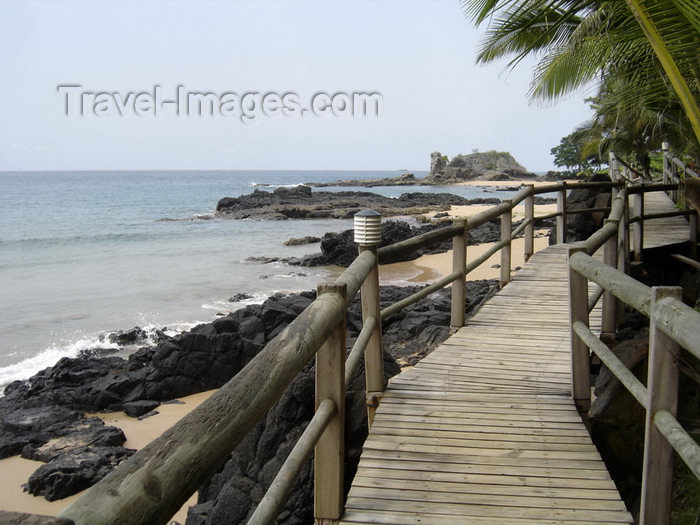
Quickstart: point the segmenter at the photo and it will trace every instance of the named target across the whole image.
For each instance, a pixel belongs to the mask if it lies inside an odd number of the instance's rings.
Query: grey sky
[[[463,17],[458,0],[328,2],[324,1],[107,1],[56,1],[3,1],[0,22],[0,170],[27,169],[428,169],[430,152],[437,150],[449,155],[494,149],[510,151],[528,170],[541,171],[553,168],[550,149],[589,115],[582,94],[548,108],[529,106],[526,96],[532,64],[523,64],[513,73],[503,73],[504,64],[475,66],[478,31]],[[150,91],[157,83],[169,99],[180,84],[190,91],[297,93],[304,105],[314,92],[380,92],[384,99],[382,118],[341,117],[261,118],[249,126],[231,117],[178,117],[171,113],[154,116],[67,117],[57,85],[80,84],[85,91],[121,93]]]

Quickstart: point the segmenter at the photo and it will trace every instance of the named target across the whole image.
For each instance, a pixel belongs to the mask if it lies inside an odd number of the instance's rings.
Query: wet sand
[[[37,468],[44,463],[25,459],[18,456],[0,460],[0,509],[5,510],[55,516],[79,497],[81,493],[51,503],[42,497],[36,497],[24,492],[21,486]],[[102,418],[106,424],[116,426],[123,430],[127,438],[124,447],[140,449],[162,433],[208,398],[215,391],[208,391],[179,399],[184,403],[160,405],[157,409],[158,414],[142,420],[129,417],[123,412],[91,414]],[[188,507],[196,503],[196,492],[172,519],[184,525]]]

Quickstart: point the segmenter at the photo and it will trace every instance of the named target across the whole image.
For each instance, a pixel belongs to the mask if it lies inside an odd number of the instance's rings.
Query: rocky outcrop
[[[295,246],[309,244],[317,243],[321,241],[321,238],[313,236],[307,236],[300,238],[291,238],[284,242],[284,246]]]
[[[223,197],[217,204],[217,215],[237,219],[251,218],[260,219],[277,219],[352,218],[354,214],[368,208],[376,210],[385,216],[424,214],[435,210],[448,210],[451,205],[469,205],[471,200],[453,195],[440,193],[420,193],[404,194],[397,198],[386,197],[369,192],[346,191],[342,192],[313,192],[309,186],[298,186],[293,188],[278,188],[271,192],[256,190],[250,194],[239,197]]]
[[[312,182],[306,183],[307,186],[314,187],[329,187],[333,186],[346,187],[367,187],[390,186],[407,186],[424,184],[424,179],[416,178],[414,174],[410,173],[405,173],[395,177],[390,177],[378,179],[361,179],[339,180],[328,182]]]
[[[350,265],[357,255],[357,246],[354,241],[353,230],[346,230],[339,233],[326,233],[321,240],[321,253],[309,255],[301,258],[286,258],[281,260],[289,264],[309,267],[334,265],[346,267]],[[444,224],[432,224],[415,227],[403,221],[385,221],[382,225],[382,237],[379,247],[387,246],[439,228]],[[491,242],[496,242],[500,240],[500,221],[492,221],[469,231],[467,240],[471,245]],[[419,248],[408,253],[388,259],[383,259],[382,263],[389,263],[413,260],[423,255],[446,252],[452,248],[452,240],[448,239],[424,248]]]
[[[572,242],[585,240],[603,225],[604,218],[609,214],[605,212],[588,212],[567,215],[567,241]],[[567,198],[567,211],[605,207],[610,206],[610,189],[606,188],[570,189]],[[610,182],[609,176],[603,174],[597,174],[587,180],[594,182]],[[556,240],[556,233],[554,229],[550,234],[550,244],[554,244]]]
[[[514,180],[538,177],[528,171],[516,161],[510,153],[504,152],[490,151],[488,152],[477,152],[465,155],[458,154],[450,160],[438,152],[432,152],[431,157],[431,170],[426,180],[433,184],[446,184],[474,180]]]
[[[47,462],[31,476],[28,487],[34,493],[52,499],[65,497],[97,481],[133,451],[122,448],[125,438],[121,430],[103,424],[100,419],[84,417],[84,411],[125,410],[135,416],[151,410],[163,401],[219,387],[241,370],[261,349],[311,303],[316,293],[307,293],[273,296],[261,305],[252,305],[173,337],[165,337],[154,347],[143,348],[125,359],[118,356],[65,358],[27,380],[10,383],[0,401],[0,455],[7,457],[21,453],[25,457]],[[245,460],[245,468],[235,489],[253,499],[258,492],[246,492],[245,486],[255,471],[253,483],[269,482],[283,456],[282,452],[289,449],[308,419],[313,387],[308,385],[313,371],[310,365],[252,435],[248,442],[237,450]],[[449,303],[446,294],[412,306],[410,310],[384,321],[387,373],[398,371],[393,356],[416,359],[447,335],[449,320]],[[354,383],[350,395],[357,397],[348,413],[349,443],[359,451],[359,414],[364,412],[364,387]],[[468,308],[472,309],[497,289],[494,282],[469,283]],[[361,327],[360,304],[356,299],[348,314],[348,330],[351,338],[356,337]],[[381,293],[383,303],[398,301],[417,289],[383,287]]]

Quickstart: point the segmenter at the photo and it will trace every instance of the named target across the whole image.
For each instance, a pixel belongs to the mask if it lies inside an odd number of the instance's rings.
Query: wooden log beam
[[[606,290],[603,296],[601,326],[602,337],[612,338],[615,334],[617,326],[616,320],[617,316],[617,308],[616,299],[613,293]],[[604,263],[613,268],[617,267],[618,258],[617,253],[618,241],[617,237],[618,225],[618,221],[607,219],[604,224],[611,228],[612,234],[607,240],[604,245]]]
[[[567,243],[567,205],[566,198],[567,186],[565,182],[562,182],[560,190],[557,194],[557,207],[556,236],[556,244]]]
[[[369,401],[380,395],[384,389],[383,348],[381,322],[377,322],[374,326],[372,333],[364,352],[367,405],[368,424],[371,426],[377,408],[376,403]],[[381,315],[379,284],[379,273],[378,266],[375,262],[361,288],[361,300],[363,323],[372,318],[379,320]],[[374,251],[377,247],[360,247],[360,251]]]
[[[510,282],[511,274],[511,250],[512,210],[511,201],[505,199],[503,202],[509,205],[507,210],[501,215],[501,241],[504,245],[501,251],[500,286],[502,288]]]
[[[647,316],[650,316],[651,289],[647,286],[582,252],[575,252],[569,259],[570,266],[575,270],[612,293],[626,304]]]
[[[571,366],[572,394],[576,407],[585,421],[591,402],[590,361],[589,349],[585,342],[579,337],[573,328],[578,322],[588,328],[589,321],[588,310],[588,282],[585,276],[574,269],[571,264],[571,259],[580,251],[582,256],[584,248],[579,246],[569,248],[568,253],[570,317]]]
[[[526,224],[524,232],[524,260],[526,263],[534,253],[534,185],[529,185],[530,191],[524,201],[524,220]]]
[[[632,249],[635,262],[636,261],[642,261],[644,220],[644,194],[631,192],[632,194],[632,203],[631,205],[634,218],[630,220],[630,224],[633,234],[634,243]]]
[[[452,281],[451,300],[451,313],[450,330],[453,332],[464,325],[466,302],[466,283],[464,277],[463,278]],[[453,237],[453,248],[452,273],[460,273],[466,277],[466,233],[467,223],[465,219],[455,222],[462,225],[462,231]]]
[[[315,383],[315,397],[316,411],[320,408],[322,401],[329,399],[334,403],[336,409],[325,430],[317,441],[314,451],[314,516],[317,525],[329,524],[339,519],[342,514],[344,506],[345,416],[345,375],[344,371],[346,344],[346,317],[343,316],[316,354]],[[318,285],[318,296],[331,295],[345,298],[346,286],[330,283]]]
[[[280,397],[294,378],[346,316],[346,300],[338,294],[328,293],[319,297],[247,364],[246,367],[207,400],[156,439],[140,450],[60,513],[60,517],[72,519],[77,525],[95,525],[121,523],[138,524],[164,524],[209,477],[217,471],[232,451]]]
[[[337,412],[335,404],[331,399],[324,399],[319,405],[314,415],[277,474],[263,498],[258,505],[254,513],[248,521],[248,525],[271,525],[275,523],[278,515],[283,507],[290,492],[297,482],[299,473],[301,469],[310,457],[318,440],[330,422]]]
[[[645,436],[640,514],[640,524],[645,525],[666,525],[670,523],[673,468],[673,451],[671,446],[654,424],[654,419],[658,411],[665,410],[675,416],[678,399],[678,369],[676,364],[679,354],[678,344],[658,329],[658,324],[653,317],[650,324],[648,377],[647,381],[648,397],[645,427]],[[670,297],[681,299],[681,287],[653,287],[651,308],[653,313],[659,300]]]
[[[374,332],[378,320],[374,317],[370,317],[363,322],[362,328],[352,348],[347,357],[345,368],[345,380],[346,384],[350,383],[355,371],[363,356],[370,339]]]
[[[627,389],[646,410],[648,400],[648,393],[646,388],[636,377],[604,343],[583,323],[578,322],[573,325],[574,331],[601,360],[601,361]]]
[[[674,297],[664,297],[657,300],[650,317],[657,329],[671,338],[700,360],[700,313],[693,309]]]
[[[669,411],[663,410],[659,410],[654,417],[654,422],[657,428],[663,435],[683,460],[696,477],[700,479],[700,446],[683,428],[676,419]]]

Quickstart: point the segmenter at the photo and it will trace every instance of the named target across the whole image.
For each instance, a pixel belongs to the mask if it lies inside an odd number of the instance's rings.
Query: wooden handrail
[[[672,448],[700,479],[700,447],[674,418],[678,392],[678,354],[680,345],[695,356],[700,358],[700,314],[682,302],[680,288],[648,287],[615,268],[623,267],[620,247],[626,249],[627,226],[633,224],[637,228],[635,252],[637,257],[641,256],[641,221],[645,219],[683,215],[688,213],[644,214],[642,194],[647,191],[664,191],[678,186],[663,184],[628,188],[636,199],[634,204],[638,217],[630,221],[618,198],[623,195],[623,205],[627,198],[624,190],[619,192],[604,226],[582,243],[569,249],[570,310],[572,357],[572,394],[578,410],[585,414],[590,406],[590,365],[588,352],[592,350],[646,410],[645,439],[642,481],[641,524],[669,524],[673,460]],[[646,388],[588,327],[588,313],[593,302],[589,300],[586,313],[588,280],[597,284],[604,295],[602,338],[614,330],[615,318],[605,315],[612,313],[611,300],[619,300],[647,316],[650,321],[648,378]],[[604,264],[590,256],[605,244]]]
[[[320,404],[312,419],[300,437],[274,479],[265,495],[258,505],[254,513],[248,521],[248,525],[265,525],[274,523],[285,502],[288,495],[297,481],[297,474],[311,455],[317,442],[338,410],[335,404],[331,399],[324,399]]]
[[[232,451],[279,398],[297,374],[326,340],[345,316],[347,302],[337,294],[329,293],[320,296],[247,364],[242,370],[202,404],[145,447],[137,452],[60,513],[60,517],[72,518],[76,524],[110,524],[119,523],[142,524],[165,523],[208,478],[216,472]]]
[[[376,317],[370,316],[363,324],[360,332],[346,360],[345,373],[345,381],[347,385],[351,380],[357,367],[361,361],[364,352],[367,346],[375,328],[377,325]]]
[[[321,389],[322,396],[310,430],[295,447],[260,509],[253,515],[262,522],[271,519],[288,489],[288,479],[308,455],[313,442],[317,448],[316,457],[343,457],[330,449],[342,445],[342,429],[344,385],[356,368],[364,351],[367,377],[368,415],[370,423],[383,387],[380,319],[385,317],[451,283],[463,283],[465,276],[499,250],[502,254],[502,286],[510,280],[510,244],[518,234],[525,232],[525,258],[532,254],[534,195],[557,191],[563,204],[567,189],[585,188],[614,189],[620,184],[612,182],[562,183],[536,188],[527,185],[507,201],[485,210],[469,219],[380,249],[364,249],[334,283],[320,286],[318,297],[235,376],[206,401],[163,434],[126,461],[67,508],[60,514],[78,523],[165,523],[199,486],[215,472],[235,447],[278,399],[300,370],[320,351],[333,358],[332,372],[324,372]],[[499,217],[502,222],[502,239],[480,256],[465,264],[461,255],[454,260],[456,270],[415,294],[380,312],[376,275],[378,263],[443,240],[463,238],[466,232]],[[317,465],[317,476],[324,479],[322,512],[318,519],[334,519],[342,510],[342,466],[337,463],[330,469],[323,461]],[[345,363],[345,318],[348,304],[362,287],[363,327]],[[525,220],[512,231],[511,216],[513,208],[522,202],[525,206]],[[464,314],[457,310],[452,317],[453,328],[462,325]]]
[[[580,322],[575,322],[572,327],[577,336],[600,358],[602,363],[613,373],[642,406],[646,409],[648,394],[646,387],[637,378],[607,346],[591,331],[589,327]]]

